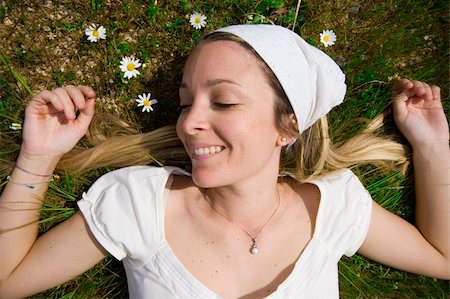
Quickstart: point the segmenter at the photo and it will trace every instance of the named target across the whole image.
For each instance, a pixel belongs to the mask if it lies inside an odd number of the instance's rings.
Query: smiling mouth
[[[221,152],[224,148],[220,146],[209,146],[211,147],[206,147],[196,148],[192,150],[192,154],[198,156],[213,154]]]

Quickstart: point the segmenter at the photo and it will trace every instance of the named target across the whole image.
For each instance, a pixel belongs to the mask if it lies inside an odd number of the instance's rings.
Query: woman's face
[[[215,41],[205,43],[195,49],[189,57],[185,67],[179,94],[182,110],[177,123],[177,133],[192,161],[192,178],[199,187],[214,187],[230,185],[250,179],[259,174],[278,172],[280,151],[279,140],[280,134],[275,124],[274,109],[275,95],[266,78],[259,61],[247,50],[235,42],[229,41]]]

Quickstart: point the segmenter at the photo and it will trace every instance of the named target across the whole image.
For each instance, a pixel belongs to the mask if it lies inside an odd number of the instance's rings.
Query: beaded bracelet
[[[39,174],[31,172],[21,167],[17,164],[15,164],[15,168],[16,168],[26,173],[37,176],[42,177],[52,177],[52,174],[46,175]]]
[[[28,183],[20,183],[13,180],[11,176],[7,176],[6,178],[8,182],[12,183],[13,184],[24,186],[30,189],[34,189],[35,187],[35,185],[41,184],[45,184],[50,182],[53,181],[54,181],[54,177],[52,176],[49,180],[40,182]]]

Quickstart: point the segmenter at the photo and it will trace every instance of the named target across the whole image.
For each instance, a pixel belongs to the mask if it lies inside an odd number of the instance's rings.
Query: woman
[[[312,130],[326,127],[323,116],[342,101],[345,93],[344,75],[330,58],[290,31],[277,26],[261,25],[241,25],[223,28],[200,43],[188,58],[180,87],[180,105],[182,110],[175,130],[192,162],[191,175],[178,168],[141,166],[119,169],[100,178],[79,201],[80,212],[36,240],[37,225],[23,226],[37,220],[47,181],[62,155],[69,151],[85,133],[94,113],[94,91],[90,88],[69,86],[39,93],[27,107],[22,148],[15,167],[2,194],[0,253],[2,259],[0,293],[2,297],[20,297],[42,291],[72,278],[93,266],[108,253],[124,261],[131,297],[160,298],[236,298],[338,297],[337,262],[343,254],[350,256],[356,251],[381,263],[407,271],[444,279],[450,279],[446,171],[449,165],[448,125],[442,109],[438,87],[404,79],[397,86],[393,106],[397,125],[412,145],[416,182],[417,228],[378,206],[351,171],[342,167],[345,159],[332,151],[326,138],[314,140]],[[280,157],[298,155],[296,178],[280,177]],[[318,151],[315,142],[327,153],[326,158]]]

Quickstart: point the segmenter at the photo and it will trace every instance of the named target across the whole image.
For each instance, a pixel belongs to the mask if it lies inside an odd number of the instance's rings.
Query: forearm
[[[0,281],[4,280],[17,266],[21,262],[35,242],[38,231],[38,221],[43,202],[44,194],[48,188],[48,181],[51,177],[43,177],[31,174],[17,168],[14,169],[10,176],[11,178],[5,187],[0,197],[0,265]],[[39,159],[33,159],[20,154],[16,164],[25,170],[37,174],[51,174],[59,160],[55,158],[44,157]],[[33,184],[28,187],[22,184]]]
[[[432,245],[449,261],[450,259],[449,237],[450,233],[450,192],[450,154],[448,145],[448,141],[440,143],[436,143],[432,145],[414,149],[413,156],[416,196],[416,222],[418,227],[422,234],[428,241]]]

